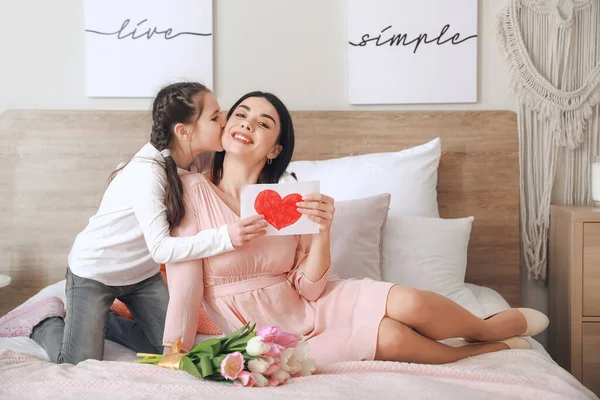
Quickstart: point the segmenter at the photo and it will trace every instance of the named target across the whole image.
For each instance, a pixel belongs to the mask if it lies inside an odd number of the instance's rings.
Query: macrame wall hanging
[[[599,140],[600,64],[600,0],[568,1],[566,12],[561,13],[558,0],[509,0],[499,18],[498,36],[501,48],[509,64],[511,86],[519,101],[518,110],[520,151],[521,238],[523,256],[531,278],[546,280],[547,240],[552,190],[559,158],[564,159],[566,184],[559,200],[562,204],[591,204],[590,175],[592,157],[598,153]]]

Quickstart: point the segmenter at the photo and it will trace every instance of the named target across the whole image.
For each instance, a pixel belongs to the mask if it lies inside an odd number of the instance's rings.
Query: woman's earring
[[[268,158],[267,160],[267,164],[270,164],[268,165],[272,164],[272,159]]]

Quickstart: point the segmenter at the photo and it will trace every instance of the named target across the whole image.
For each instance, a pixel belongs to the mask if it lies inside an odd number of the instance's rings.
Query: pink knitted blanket
[[[89,360],[76,365],[56,365],[33,356],[8,350],[0,350],[0,399],[111,399],[228,399],[313,399],[317,398],[336,399],[483,399],[487,400],[502,399],[598,399],[572,376],[543,354],[533,351],[505,351],[483,355],[445,365],[427,365],[389,362],[353,362],[333,364],[320,367],[317,374],[310,377],[293,379],[282,387],[268,388],[238,388],[228,384],[203,381],[184,372],[169,370],[154,366],[129,363]]]

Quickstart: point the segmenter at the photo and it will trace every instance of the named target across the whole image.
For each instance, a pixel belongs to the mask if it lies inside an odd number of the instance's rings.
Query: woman
[[[435,364],[451,362],[474,355],[511,348],[530,348],[530,344],[519,335],[534,335],[546,328],[548,321],[545,315],[531,309],[509,309],[484,321],[450,300],[434,293],[368,279],[328,281],[330,270],[330,229],[334,214],[334,200],[327,196],[316,194],[305,197],[298,205],[300,211],[321,226],[310,242],[297,236],[276,236],[259,238],[243,249],[206,258],[202,260],[167,264],[171,297],[167,314],[164,341],[165,348],[180,339],[186,352],[191,347],[194,337],[193,329],[203,297],[208,311],[226,334],[249,322],[262,326],[274,324],[281,326],[282,330],[306,336],[311,348],[311,355],[320,363],[354,360],[389,360]],[[224,150],[215,156],[210,180],[197,173],[182,175],[186,213],[180,225],[173,230],[174,235],[188,235],[239,219],[240,187],[245,184],[277,182],[291,160],[294,144],[293,125],[288,111],[278,98],[269,93],[253,92],[242,97],[230,110],[222,139]],[[442,344],[437,340],[460,337],[486,342],[455,347]]]
[[[128,164],[114,173],[97,212],[90,220],[88,225],[76,238],[69,256],[66,277],[67,312],[64,322],[64,306],[61,300],[55,297],[42,300],[28,307],[10,313],[0,319],[0,336],[29,336],[46,350],[51,360],[58,363],[77,363],[89,358],[102,359],[106,326],[106,337],[138,351],[151,352],[162,351],[162,336],[169,293],[159,271],[159,264],[200,258],[230,251],[265,233],[266,223],[259,216],[228,223],[185,237],[170,237],[170,227],[179,224],[184,212],[181,183],[177,169],[188,169],[195,157],[203,152],[221,150],[221,136],[224,123],[217,100],[205,86],[193,81],[170,84],[159,91],[154,101],[152,112],[153,124],[149,142],[141,148]],[[116,297],[125,302],[136,321],[123,319],[108,311]]]

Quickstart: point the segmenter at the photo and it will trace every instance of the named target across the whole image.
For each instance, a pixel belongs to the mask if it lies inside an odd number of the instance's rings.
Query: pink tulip
[[[274,325],[269,325],[271,326],[266,326],[261,328],[257,331],[256,335],[262,337],[262,341],[266,343],[270,343],[272,342],[276,339],[280,332],[280,328],[278,326]]]
[[[271,343],[269,351],[264,354],[265,356],[269,357],[278,358],[282,352],[286,349],[284,346],[275,343]]]
[[[267,368],[267,369],[264,373],[264,375],[268,376],[272,376],[279,371],[280,367],[279,363],[275,363],[273,364]]]
[[[227,379],[234,380],[238,378],[244,367],[244,359],[243,355],[239,352],[235,352],[227,355],[223,360],[221,364],[221,375]]]
[[[256,381],[255,377],[249,372],[244,370],[242,371],[241,371],[237,377],[237,382],[235,383],[238,383],[245,387],[251,387],[255,385]]]
[[[273,386],[277,386],[281,383],[277,380],[273,379],[269,379],[268,382],[268,386],[273,387]]]
[[[286,348],[295,347],[300,339],[299,336],[291,333],[284,332],[280,332],[278,336],[275,338],[274,343],[286,347]]]

